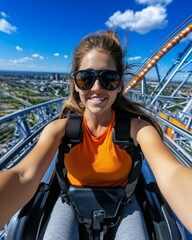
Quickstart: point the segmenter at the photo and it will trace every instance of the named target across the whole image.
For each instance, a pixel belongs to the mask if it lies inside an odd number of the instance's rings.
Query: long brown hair
[[[102,31],[90,34],[84,38],[82,40],[74,52],[73,57],[71,73],[69,74],[70,84],[70,94],[68,99],[64,101],[64,103],[60,118],[66,118],[69,111],[81,113],[81,115],[84,111],[84,107],[82,106],[79,94],[75,89],[74,81],[70,76],[72,72],[76,71],[80,68],[81,62],[84,56],[90,51],[94,49],[98,51],[106,53],[111,56],[114,60],[115,65],[117,71],[122,75],[122,79],[125,74],[129,73],[129,65],[123,60],[126,54],[126,50],[122,48],[119,39],[114,31]],[[134,117],[139,117],[147,121],[155,127],[162,137],[162,131],[160,127],[156,121],[142,110],[142,106],[127,99],[123,93],[123,85],[120,93],[118,93],[115,101],[111,107],[116,111],[122,111],[127,113]]]

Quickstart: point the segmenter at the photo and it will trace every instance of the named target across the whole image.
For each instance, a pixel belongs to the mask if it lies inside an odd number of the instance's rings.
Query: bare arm
[[[7,172],[0,173],[0,227],[2,227],[17,210],[18,210],[31,199],[36,191],[39,184],[55,154],[65,130],[66,120],[62,119],[63,120],[57,120],[53,122],[46,126],[42,133],[38,142],[32,151],[17,165],[11,169],[6,171]]]
[[[148,162],[157,181],[157,183],[162,193],[169,204],[175,213],[187,229],[192,233],[192,169],[185,166],[180,163],[170,152],[166,146],[165,146],[156,130],[151,126],[143,121],[137,120],[135,121],[139,121],[135,126],[137,125],[137,135],[135,132],[136,140],[140,145],[145,156]]]

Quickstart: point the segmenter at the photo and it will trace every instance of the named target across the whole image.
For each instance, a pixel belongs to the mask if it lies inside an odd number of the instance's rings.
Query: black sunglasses
[[[121,80],[121,75],[118,71],[108,70],[80,70],[72,73],[71,75],[75,82],[78,88],[82,90],[86,90],[91,89],[95,82],[98,76],[99,83],[100,82],[101,87],[109,91],[113,91],[113,90],[117,89],[120,84]]]

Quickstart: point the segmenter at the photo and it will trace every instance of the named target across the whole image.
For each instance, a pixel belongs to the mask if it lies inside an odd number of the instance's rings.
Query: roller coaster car
[[[185,234],[181,225],[177,221],[174,214],[162,196],[155,182],[152,174],[148,165],[146,161],[143,162],[142,170],[135,192],[136,198],[140,205],[145,221],[147,228],[149,239],[166,240],[172,239],[177,240],[186,239]],[[54,171],[51,177],[49,183],[42,182],[33,198],[19,211],[13,216],[8,225],[7,230],[7,239],[10,240],[14,239],[15,240],[26,240],[42,239],[48,222],[50,214],[59,195],[60,191],[60,187],[58,183],[57,177]],[[85,204],[89,205],[90,201]],[[100,239],[98,238],[89,238],[92,239]]]

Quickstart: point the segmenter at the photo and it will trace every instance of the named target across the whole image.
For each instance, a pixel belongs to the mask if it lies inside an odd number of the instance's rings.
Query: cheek
[[[78,91],[80,99],[82,103],[85,102],[86,98],[86,91],[82,91],[79,89]]]
[[[113,103],[116,99],[117,97],[117,93],[118,93],[117,91],[113,96]]]
[[[117,89],[116,91],[109,93],[109,101],[111,105],[114,103],[117,97]]]

